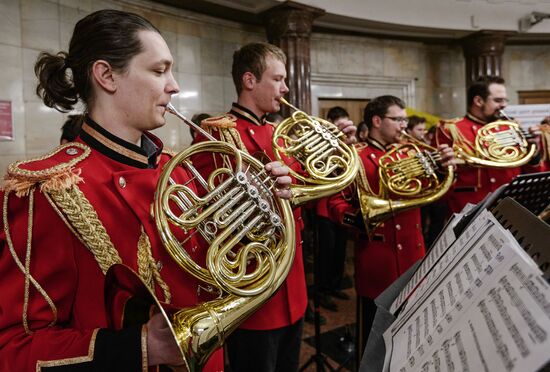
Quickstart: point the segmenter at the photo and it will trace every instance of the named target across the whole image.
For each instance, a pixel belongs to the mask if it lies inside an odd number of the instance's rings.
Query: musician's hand
[[[183,364],[183,360],[175,339],[162,314],[157,313],[149,320],[146,326],[147,328],[147,350],[148,366],[154,366],[162,364],[175,366]]]
[[[277,190],[275,192],[278,197],[285,199],[290,199],[292,196],[291,192],[290,187],[292,180],[288,174],[290,169],[278,161],[274,161],[266,164],[265,168],[272,178],[275,178]]]
[[[528,131],[530,135],[531,136],[527,136],[527,140],[529,144],[530,143],[537,145],[537,149],[541,149],[541,133],[542,135],[541,126],[537,124],[529,127]]]
[[[337,119],[334,123],[338,128],[341,131],[346,135],[344,142],[349,145],[357,142],[356,135],[357,128],[356,127],[352,121],[346,118],[339,118],[341,119]]]
[[[441,158],[441,164],[445,169],[449,166],[453,166],[454,169],[456,166],[456,160],[453,149],[449,146],[446,144],[441,144],[438,146],[438,150],[440,154]]]

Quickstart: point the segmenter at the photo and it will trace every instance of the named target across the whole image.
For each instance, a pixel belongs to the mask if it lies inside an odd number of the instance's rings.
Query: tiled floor
[[[336,312],[328,311],[321,307],[320,310],[321,314],[326,318],[326,324],[321,326],[321,333],[323,333],[340,327],[349,324],[355,323],[356,303],[356,297],[354,289],[351,288],[344,291],[350,296],[350,300],[346,300],[334,299],[338,306],[338,311]],[[301,346],[300,365],[304,366],[316,352],[314,347],[303,341]],[[305,339],[315,335],[313,323],[306,322],[304,328],[303,339]],[[327,357],[327,361],[334,370],[345,371],[350,371],[349,369],[344,367],[341,370],[339,364],[329,357]],[[311,362],[308,367],[303,371],[317,371],[316,364]],[[338,346],[330,345],[333,350],[336,349],[338,350]],[[321,343],[321,352],[323,352],[325,346]],[[340,351],[345,354],[347,353],[344,350]],[[330,371],[327,367],[326,371]]]

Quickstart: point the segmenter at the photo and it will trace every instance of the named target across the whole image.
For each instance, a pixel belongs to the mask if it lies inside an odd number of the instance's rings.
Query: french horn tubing
[[[438,200],[451,188],[454,177],[454,166],[448,166],[443,181],[439,180],[437,172],[440,155],[437,149],[422,142],[402,131],[402,136],[406,137],[409,142],[399,144],[379,158],[379,176],[380,180],[378,193],[374,193],[370,186],[363,167],[360,168],[356,184],[361,212],[367,233],[371,234],[377,226],[397,213],[407,210],[420,207]]]
[[[290,117],[284,120],[276,126],[272,140],[272,145],[276,159],[286,164],[296,161],[302,165],[304,173],[296,172],[289,166],[291,175],[299,182],[291,184],[292,196],[292,203],[297,206],[312,200],[332,195],[344,189],[354,181],[359,168],[359,161],[355,148],[346,144],[343,140],[344,134],[332,122],[308,115],[291,104],[282,97],[279,101],[295,110]]]
[[[185,366],[188,371],[200,371],[215,350],[222,347],[227,336],[272,296],[283,283],[291,269],[295,251],[295,227],[290,201],[281,199],[272,191],[274,181],[265,173],[263,164],[252,156],[227,143],[215,140],[199,126],[193,127],[211,140],[193,145],[177,154],[165,165],[156,189],[154,204],[154,217],[163,245],[178,265],[183,269],[203,282],[218,289],[221,294],[219,298],[192,307],[170,311],[162,305],[151,291],[141,288],[135,290],[157,306],[164,316],[181,351]],[[185,242],[178,238],[177,230],[182,230],[190,234],[199,233],[209,246],[204,267],[192,259],[185,249]],[[203,175],[193,165],[192,158],[203,153],[215,153],[231,160],[216,168],[210,175]],[[138,277],[130,278],[129,270],[118,267],[111,270],[106,288],[124,287],[126,282],[137,286]],[[182,167],[193,177],[197,188],[197,192],[187,184],[178,184],[173,181],[172,173]],[[114,294],[112,289],[107,289],[108,315],[112,312]],[[170,104],[166,109],[188,124],[193,125]]]
[[[484,125],[478,130],[473,144],[465,139],[453,123],[448,127],[453,140],[453,147],[459,164],[465,164],[476,167],[514,168],[527,164],[533,157],[536,153],[537,149],[535,144],[528,144],[526,135],[518,123],[513,121],[501,109],[500,116],[504,118]]]

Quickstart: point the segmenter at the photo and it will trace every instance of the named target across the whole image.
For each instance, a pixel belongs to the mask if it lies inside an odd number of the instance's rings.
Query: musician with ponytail
[[[150,22],[138,15],[116,10],[100,10],[85,17],[76,24],[67,52],[41,53],[34,68],[39,81],[37,92],[47,106],[62,112],[70,112],[78,102],[84,106],[84,120],[77,138],[36,159],[15,162],[9,166],[1,194],[3,215],[0,228],[0,371],[81,370],[92,371],[145,371],[156,365],[182,365],[182,355],[163,317],[158,314],[139,319],[129,326],[121,302],[113,325],[107,321],[114,316],[106,313],[104,301],[105,274],[112,265],[123,263],[136,272],[145,284],[162,301],[181,309],[211,299],[213,295],[199,290],[200,282],[177,265],[163,246],[150,211],[156,187],[163,167],[171,158],[160,140],[149,131],[165,125],[166,106],[179,87],[172,73],[173,58],[163,37]],[[198,261],[204,260],[205,250],[197,242],[192,231],[179,231],[189,255]],[[286,169],[272,164],[272,172],[283,189],[291,182]],[[193,189],[192,177],[183,168],[172,173],[173,180]],[[224,370],[222,353],[217,351],[203,370],[208,371]]]

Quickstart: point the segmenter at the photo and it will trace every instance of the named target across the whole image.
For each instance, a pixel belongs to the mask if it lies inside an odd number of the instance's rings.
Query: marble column
[[[262,14],[269,42],[280,47],[285,53],[287,57],[287,82],[289,89],[287,100],[294,105],[307,113],[311,113],[311,96],[310,77],[311,73],[310,60],[310,39],[313,21],[316,18],[324,14],[325,10],[289,1],[287,1],[266,11]],[[283,107],[283,116],[287,116],[291,112],[287,107]]]
[[[505,47],[506,38],[510,35],[510,32],[486,31],[480,31],[463,38],[461,41],[466,63],[466,86],[469,86],[480,77],[487,76],[502,76],[502,57]]]

